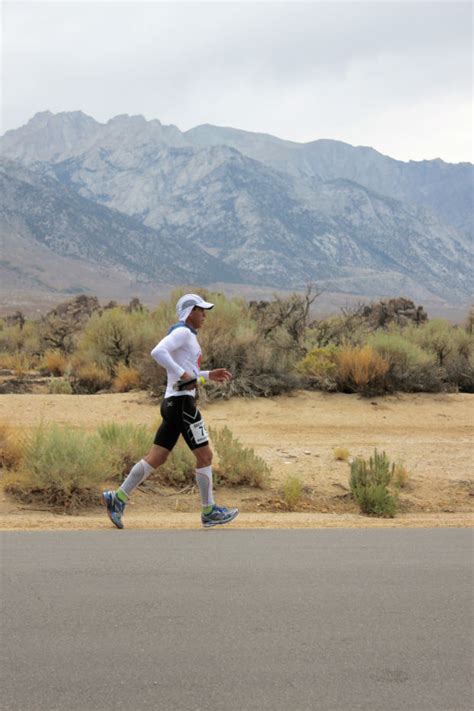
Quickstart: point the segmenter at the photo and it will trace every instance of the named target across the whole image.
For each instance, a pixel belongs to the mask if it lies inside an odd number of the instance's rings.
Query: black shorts
[[[175,445],[181,433],[189,447],[192,450],[208,445],[209,440],[207,431],[203,420],[201,414],[197,408],[194,397],[185,395],[187,396],[166,397],[162,402],[161,407],[161,414],[163,421],[156,433],[154,443],[171,451]]]

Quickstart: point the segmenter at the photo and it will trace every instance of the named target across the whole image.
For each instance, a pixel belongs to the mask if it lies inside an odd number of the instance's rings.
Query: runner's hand
[[[223,382],[230,381],[233,377],[231,373],[227,370],[223,368],[218,368],[210,371],[209,375],[209,379],[215,381],[219,382]]]
[[[188,372],[184,372],[181,376],[179,380],[184,381],[192,379],[196,377],[195,375]],[[181,389],[184,390],[194,390],[196,387],[196,382],[194,382],[183,388]]]

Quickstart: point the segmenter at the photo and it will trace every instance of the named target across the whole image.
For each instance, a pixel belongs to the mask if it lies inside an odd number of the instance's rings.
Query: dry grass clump
[[[63,376],[67,369],[68,363],[66,356],[60,350],[47,350],[45,353],[40,364],[40,371],[48,375],[57,376]]]
[[[287,508],[290,511],[294,511],[302,499],[303,493],[303,486],[299,477],[289,475],[286,480],[283,489],[283,498]]]
[[[112,381],[110,374],[106,369],[94,363],[90,363],[81,365],[73,371],[72,378],[73,390],[77,393],[85,393],[92,394],[104,389],[108,389]]]
[[[350,455],[350,453],[348,449],[343,447],[337,447],[335,448],[334,449],[334,456],[336,461],[347,461]]]
[[[370,395],[385,391],[385,378],[390,366],[386,359],[385,359],[370,346],[364,346],[362,347],[351,347],[342,349],[338,354],[337,359],[338,364],[337,377],[339,389],[345,392],[358,392],[366,395]]]
[[[227,426],[219,430],[212,430],[211,437],[213,446],[218,456],[218,464],[215,468],[216,477],[217,481],[230,486],[248,486],[258,488],[264,488],[268,486],[271,472],[270,468],[262,458],[255,454],[254,449],[244,447]]]
[[[25,438],[24,453],[21,470],[9,476],[4,490],[21,500],[30,503],[34,501],[72,513],[98,502],[101,484],[107,475],[107,461],[102,443],[98,437],[82,432],[71,427],[60,427],[56,425],[41,425]]]
[[[402,489],[407,487],[409,480],[409,472],[407,468],[403,462],[399,461],[395,465],[393,477],[393,482],[394,486],[398,489]]]
[[[0,356],[0,368],[7,370],[12,371],[15,376],[22,377],[37,366],[37,358],[32,354],[20,352],[19,351],[14,353],[2,353]]]
[[[109,471],[108,478],[114,478],[121,482],[128,473],[134,464],[145,456],[150,448],[152,441],[152,436],[149,430],[143,425],[137,425],[129,423],[122,424],[112,423],[107,423],[102,425],[98,429],[98,435],[105,447],[109,464]]]
[[[0,423],[0,467],[9,470],[17,469],[20,464],[23,455],[21,442],[19,441],[18,437],[8,425],[4,423]]]
[[[135,368],[132,368],[121,363],[118,366],[116,370],[116,374],[112,381],[112,390],[115,392],[128,392],[134,389],[139,389],[141,385],[140,374]]]

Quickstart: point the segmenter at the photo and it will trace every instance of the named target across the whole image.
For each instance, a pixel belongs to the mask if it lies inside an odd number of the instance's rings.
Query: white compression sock
[[[145,480],[151,473],[154,469],[149,463],[142,459],[132,467],[129,474],[119,488],[128,498],[135,488]]]
[[[203,508],[214,505],[213,491],[213,487],[212,466],[196,468],[196,478],[200,493]]]

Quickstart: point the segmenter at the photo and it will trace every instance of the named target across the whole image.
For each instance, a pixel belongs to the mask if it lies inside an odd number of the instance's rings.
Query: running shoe
[[[210,513],[206,514],[202,513],[201,517],[202,524],[205,528],[228,523],[235,519],[239,512],[238,508],[230,509],[214,505]]]
[[[126,504],[118,499],[114,491],[110,490],[102,493],[102,502],[106,507],[108,515],[113,524],[119,529],[123,529],[122,517]]]

